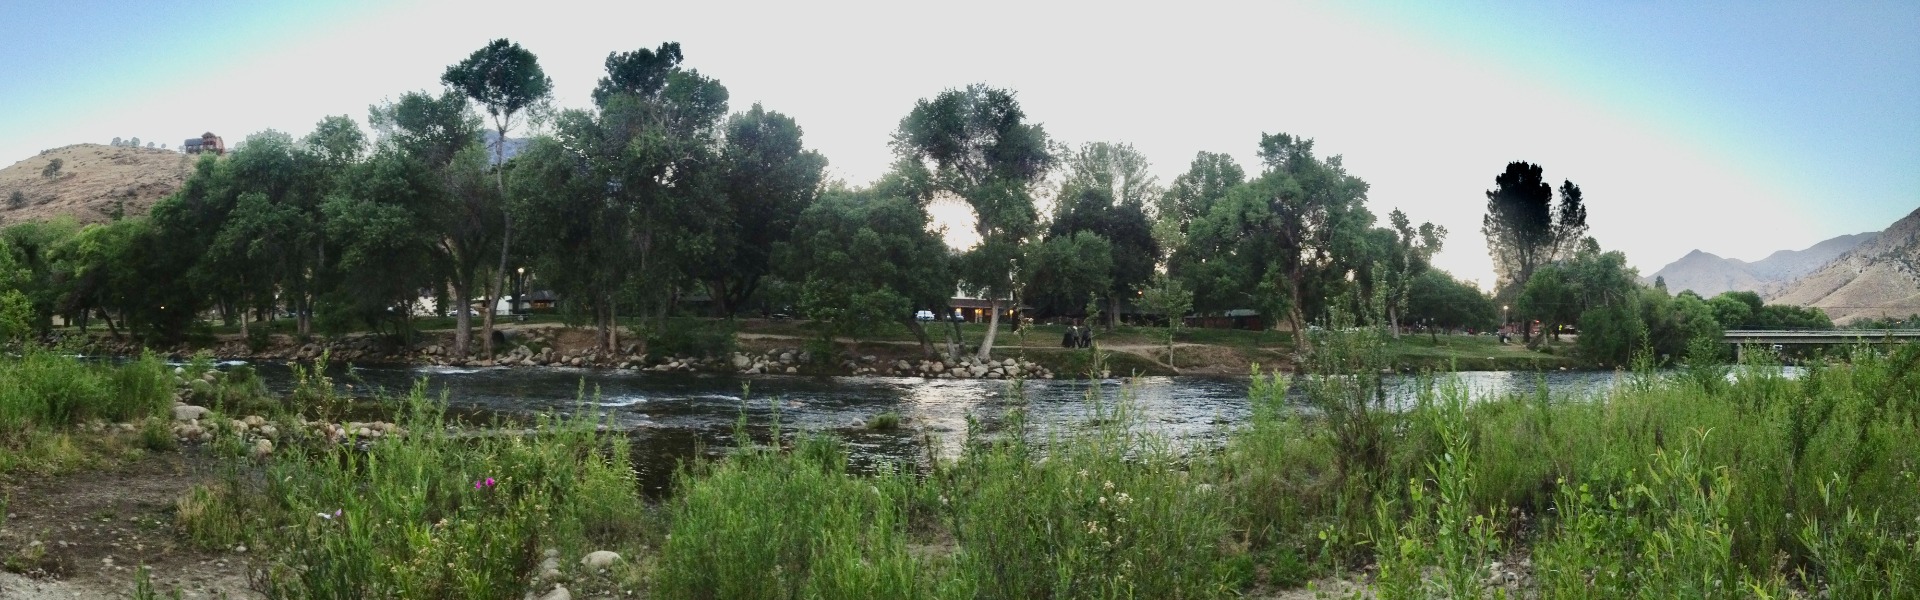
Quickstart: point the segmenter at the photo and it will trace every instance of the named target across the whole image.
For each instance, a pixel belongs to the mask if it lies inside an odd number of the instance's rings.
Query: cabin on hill
[[[225,149],[223,139],[208,131],[198,138],[189,138],[182,144],[182,150],[189,154],[198,154],[204,152],[212,152],[223,156]]]

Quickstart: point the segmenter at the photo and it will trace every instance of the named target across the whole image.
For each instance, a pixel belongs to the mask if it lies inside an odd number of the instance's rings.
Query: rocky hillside
[[[1843,254],[1815,271],[1768,295],[1768,302],[1818,307],[1826,311],[1836,324],[1844,324],[1863,317],[1903,317],[1920,312],[1920,210],[1916,210],[1898,221],[1875,238]]]
[[[107,221],[117,209],[128,215],[145,214],[152,205],[182,185],[191,168],[193,157],[173,151],[92,144],[78,144],[46,151],[0,170],[0,225],[69,215],[83,223]],[[56,158],[63,162],[58,174],[50,178],[43,176],[43,171]]]
[[[1873,240],[1878,233],[1868,232],[1831,238],[1806,249],[1777,251],[1762,260],[1750,263],[1705,252],[1697,249],[1646,278],[1649,284],[1657,277],[1664,278],[1669,291],[1691,290],[1707,298],[1728,291],[1753,291],[1766,294],[1778,291],[1794,280],[1815,271],[1846,252]]]

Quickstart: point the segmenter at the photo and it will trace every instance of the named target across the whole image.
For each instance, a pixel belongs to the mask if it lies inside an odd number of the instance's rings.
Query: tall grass
[[[258,483],[240,476],[216,487],[196,489],[180,505],[180,523],[190,536],[215,544],[246,540],[272,556],[257,585],[269,598],[517,598],[533,588],[545,550],[576,558],[590,551],[608,549],[635,555],[646,518],[622,439],[598,434],[591,419],[545,420],[532,435],[502,435],[459,438],[445,432],[444,405],[427,397],[422,383],[404,401],[405,412],[398,420],[410,434],[283,449]]]
[[[159,358],[150,353],[126,364],[89,363],[43,350],[31,349],[18,358],[0,358],[0,434],[17,433],[36,428],[61,428],[93,420],[129,421],[163,414],[170,405],[172,376]]]

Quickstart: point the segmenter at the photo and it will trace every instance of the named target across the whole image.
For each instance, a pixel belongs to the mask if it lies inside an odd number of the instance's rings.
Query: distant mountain
[[[1645,279],[1650,282],[1663,277],[1670,291],[1691,290],[1704,297],[1711,297],[1727,291],[1752,291],[1764,294],[1779,290],[1790,282],[1818,269],[1842,254],[1874,239],[1876,232],[1840,236],[1823,241],[1803,250],[1781,250],[1753,263],[1722,257],[1696,249]]]
[[[1863,317],[1904,317],[1920,312],[1920,210],[1915,210],[1870,240],[1855,247],[1767,297],[1769,302],[1817,307],[1826,311],[1836,324],[1844,324]]]
[[[507,137],[502,158],[512,159],[525,148],[529,141],[525,138],[517,138]],[[489,162],[494,163],[495,156],[493,151],[495,140],[500,138],[495,130],[483,130],[482,135],[482,141],[488,153]]]
[[[169,150],[87,144],[77,144],[45,151],[0,170],[0,225],[70,216],[83,223],[107,221],[116,210],[128,215],[145,214],[152,205],[181,186],[189,173],[194,157]],[[53,177],[44,177],[42,172],[55,158],[63,161],[59,173]]]

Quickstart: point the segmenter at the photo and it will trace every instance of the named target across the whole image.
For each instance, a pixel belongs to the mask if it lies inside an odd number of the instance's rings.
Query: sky
[[[1394,207],[1450,230],[1436,266],[1486,286],[1493,277],[1480,224],[1493,178],[1512,160],[1534,161],[1554,183],[1571,179],[1585,192],[1592,235],[1647,275],[1694,249],[1749,261],[1844,234],[1879,230],[1920,207],[1920,2],[1641,1],[1583,2],[1252,2],[1070,3],[1039,0],[929,3],[875,2],[520,2],[419,0],[312,2],[218,0],[114,2],[6,0],[0,14],[0,165],[64,145],[132,137],[172,145],[211,130],[232,144],[268,127],[303,136],[324,116],[344,114],[364,122],[369,106],[409,91],[437,89],[440,72],[496,37],[512,39],[535,53],[554,83],[556,106],[586,107],[607,53],[681,42],[689,66],[727,85],[735,112],[757,103],[796,118],[808,144],[828,157],[830,176],[857,185],[877,179],[891,162],[890,135],[916,100],[977,82],[1013,90],[1029,117],[1061,142],[1128,142],[1150,159],[1161,184],[1171,183],[1199,151],[1229,152],[1251,173],[1260,134],[1285,132],[1314,139],[1322,155],[1341,155],[1350,172],[1370,182],[1369,207],[1383,218]],[[958,244],[966,228],[952,207],[941,207]]]

